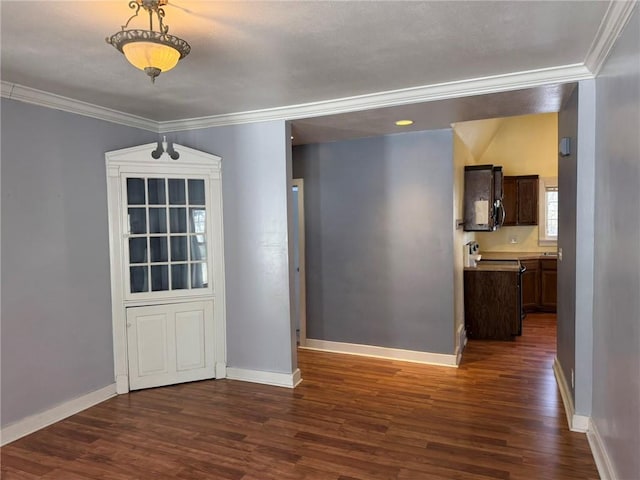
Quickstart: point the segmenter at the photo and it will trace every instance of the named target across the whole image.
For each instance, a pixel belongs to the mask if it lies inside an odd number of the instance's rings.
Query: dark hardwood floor
[[[460,369],[431,366],[301,350],[298,357],[304,380],[295,390],[224,380],[199,382],[135,392],[112,399],[1,448],[2,479],[73,479],[199,479],[258,480],[315,479],[319,480],[420,479],[546,479],[598,479],[598,475],[584,434],[568,432],[564,411],[551,368],[555,350],[555,314],[531,314],[525,319],[523,336],[514,342],[473,341],[468,344]]]

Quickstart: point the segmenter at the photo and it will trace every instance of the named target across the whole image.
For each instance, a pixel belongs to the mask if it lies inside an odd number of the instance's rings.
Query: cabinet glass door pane
[[[136,266],[130,268],[130,288],[132,293],[144,292],[148,291],[148,266]]]
[[[167,233],[166,222],[166,208],[149,208],[149,233]]]
[[[189,179],[188,182],[188,189],[189,205],[205,205],[205,185],[204,180],[200,179]]]
[[[167,265],[152,265],[151,268],[151,281],[152,291],[162,291],[169,290],[168,267]]]
[[[186,208],[170,208],[170,229],[171,233],[187,233]]]
[[[206,211],[202,208],[190,208],[190,213],[189,217],[190,223],[190,233],[204,233],[206,226]]]
[[[189,238],[191,238],[191,260],[206,260],[207,258],[206,242],[204,240],[204,236],[198,235],[193,235]],[[201,238],[201,241],[198,239]]]
[[[207,263],[195,263],[191,265],[191,271],[192,275],[191,280],[191,288],[194,289],[199,288],[203,288],[207,287]]]
[[[129,228],[129,233],[134,234],[147,234],[146,221],[146,208],[128,208]]]
[[[147,241],[146,237],[139,237],[135,238],[129,238],[129,260],[131,264],[140,263],[147,263]]]
[[[168,262],[167,238],[165,237],[150,237],[150,252],[151,262]]]
[[[149,178],[148,181],[148,203],[151,205],[162,205],[166,204],[165,189],[165,179]]]
[[[171,266],[172,284],[172,290],[183,289],[188,289],[189,287],[188,283],[189,279],[189,271],[188,264],[174,264]]]
[[[171,236],[171,262],[180,261],[187,261],[187,236]]]
[[[127,178],[127,201],[128,205],[145,205],[145,183],[143,178]]]
[[[169,193],[169,204],[174,205],[185,205],[186,201],[185,188],[185,179],[168,179]]]

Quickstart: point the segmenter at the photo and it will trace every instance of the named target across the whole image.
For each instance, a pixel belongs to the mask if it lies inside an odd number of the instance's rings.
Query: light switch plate
[[[558,248],[557,257],[558,255],[558,261],[562,261],[562,257],[563,253],[562,252],[562,248]]]
[[[559,154],[563,157],[569,156],[571,153],[571,138],[569,137],[564,137],[560,139],[559,146]]]

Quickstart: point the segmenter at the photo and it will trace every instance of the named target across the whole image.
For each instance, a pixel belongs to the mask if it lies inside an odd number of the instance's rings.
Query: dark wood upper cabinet
[[[518,225],[538,225],[538,176],[518,177],[517,179]]]
[[[503,203],[506,212],[504,226],[527,225],[538,225],[538,175],[531,175],[529,176],[505,176],[503,183]]]

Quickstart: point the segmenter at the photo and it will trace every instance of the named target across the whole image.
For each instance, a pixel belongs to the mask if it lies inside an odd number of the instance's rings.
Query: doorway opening
[[[465,184],[465,168],[480,169],[489,165],[501,168],[502,177],[501,202],[503,215],[495,230],[488,226],[485,231],[465,231],[461,228],[455,231],[455,255],[462,257],[457,262],[462,266],[465,247],[471,242],[479,243],[479,271],[475,272],[473,267],[456,269],[456,295],[464,299],[464,307],[461,298],[457,298],[456,323],[470,339],[494,339],[500,333],[501,339],[518,338],[528,320],[534,321],[536,311],[555,314],[557,305],[557,287],[558,163],[557,145],[558,129],[558,113],[547,113],[454,123],[454,186],[456,219],[463,219],[463,197],[473,194],[474,190]],[[492,276],[507,277],[509,273],[498,271],[506,260],[519,262],[521,275],[514,273],[518,286],[508,293],[499,289],[497,285],[487,285],[487,297],[481,300],[482,307],[487,311],[488,319],[476,318],[482,316],[472,300],[476,298],[473,294],[485,281],[496,282]],[[504,310],[504,321],[495,313]],[[489,303],[496,306],[487,309]]]

